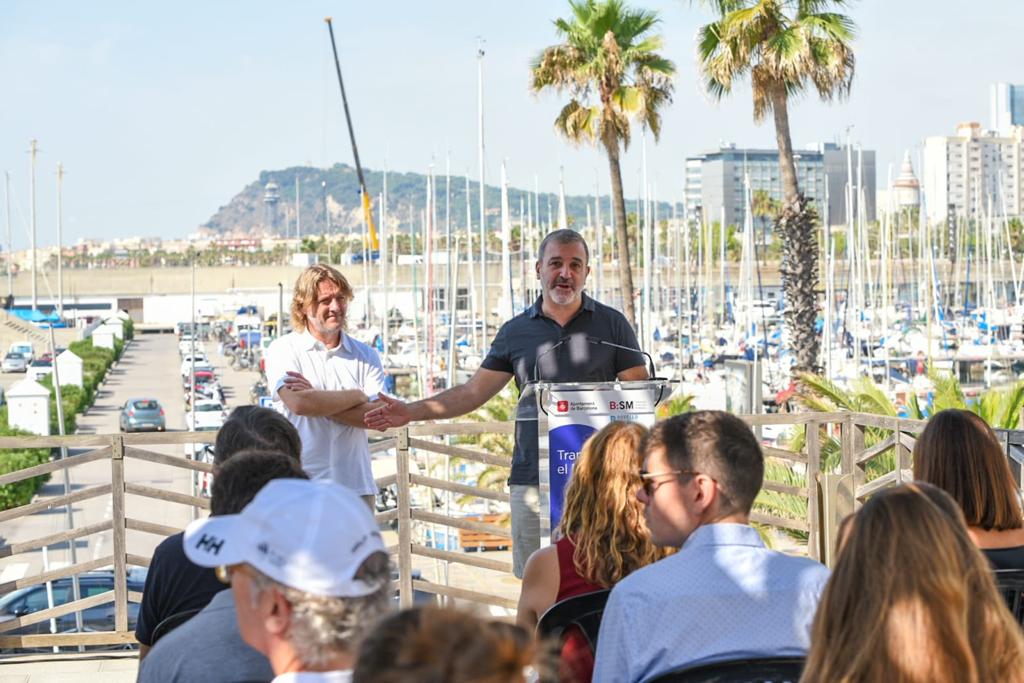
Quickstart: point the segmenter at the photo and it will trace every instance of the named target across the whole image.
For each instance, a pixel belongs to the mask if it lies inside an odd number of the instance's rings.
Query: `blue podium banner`
[[[612,421],[626,421],[637,422],[649,427],[655,423],[655,402],[649,388],[639,388],[568,390],[552,389],[546,403],[548,407],[548,481],[550,489],[549,517],[551,531],[557,528],[563,510],[564,494],[575,464],[587,439],[594,433]]]

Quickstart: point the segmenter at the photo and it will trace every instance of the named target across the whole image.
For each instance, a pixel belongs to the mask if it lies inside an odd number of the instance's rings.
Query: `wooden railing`
[[[131,459],[191,472],[211,472],[212,466],[181,456],[158,453],[144,447],[212,442],[217,434],[180,432],[163,434],[87,435],[60,437],[0,437],[0,449],[59,448],[91,449],[84,453],[0,476],[0,485],[109,460],[109,481],[0,512],[0,536],[9,521],[91,499],[110,497],[112,518],[34,539],[0,545],[0,559],[112,531],[112,552],[108,555],[0,584],[0,594],[106,567],[113,567],[114,590],[0,622],[0,649],[133,643],[135,637],[129,629],[129,602],[141,601],[141,594],[127,589],[128,566],[149,566],[151,557],[128,552],[125,533],[130,530],[165,536],[181,529],[143,520],[126,501],[127,495],[208,510],[209,499],[132,482],[125,479],[125,461]],[[397,544],[389,548],[399,570],[398,590],[402,606],[411,605],[416,591],[513,610],[516,598],[496,588],[509,583],[517,593],[515,581],[491,582],[487,576],[510,577],[510,562],[439,547],[434,534],[429,544],[418,539],[427,526],[443,527],[446,540],[451,528],[510,538],[509,527],[445,514],[433,504],[435,492],[479,498],[507,511],[509,493],[452,479],[451,458],[502,470],[511,466],[510,458],[472,445],[451,445],[451,438],[493,434],[512,435],[514,425],[510,422],[422,424],[388,432],[371,444],[372,453],[395,452],[396,473],[377,479],[377,486],[397,488],[397,508],[376,515],[381,525],[397,523]],[[794,540],[791,550],[831,564],[837,523],[876,491],[910,479],[912,445],[924,422],[864,414],[839,412],[743,416],[755,431],[786,427],[786,437],[763,449],[782,479],[765,478],[764,491],[796,504],[786,513],[759,502],[751,521],[770,528],[770,534]],[[4,636],[15,629],[113,602],[115,621],[111,631]],[[414,578],[414,557],[469,568],[484,576],[473,589],[453,582]],[[1017,482],[1024,485],[1024,431],[1000,431]],[[446,458],[443,478],[417,464],[438,456]],[[424,492],[427,505],[414,505]]]

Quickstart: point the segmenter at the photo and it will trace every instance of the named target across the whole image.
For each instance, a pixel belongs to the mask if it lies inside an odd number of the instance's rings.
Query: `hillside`
[[[357,176],[354,168],[342,163],[330,168],[294,167],[281,170],[261,172],[258,179],[248,185],[212,216],[202,227],[213,234],[294,234],[296,211],[296,179],[298,179],[300,228],[303,235],[324,233],[327,225],[324,208],[326,203],[330,211],[331,231],[358,229],[361,223]],[[388,172],[388,200],[389,222],[403,232],[409,231],[413,218],[419,224],[421,212],[426,208],[427,176],[423,174]],[[453,177],[451,185],[451,211],[453,228],[463,229],[466,221],[466,189],[464,177]],[[566,196],[566,204],[570,225],[586,225],[588,204],[593,212],[594,196]],[[488,229],[497,229],[500,219],[500,190],[497,186],[485,185]],[[541,223],[557,223],[558,197],[553,193],[541,193],[538,197]],[[509,205],[513,220],[518,222],[521,202],[524,215],[533,192],[509,188]],[[382,190],[383,172],[365,170],[368,189],[375,202],[375,217],[380,220],[377,199]],[[435,178],[437,217],[440,227],[444,224],[445,200],[444,175]],[[473,225],[478,226],[478,183],[471,181],[469,186]],[[264,201],[266,185],[272,182],[277,184],[279,199],[273,212]],[[606,194],[601,199],[601,212],[604,224],[609,223],[609,200]],[[671,205],[662,201],[658,208],[659,219],[671,217]],[[627,212],[636,211],[636,203],[627,199]]]

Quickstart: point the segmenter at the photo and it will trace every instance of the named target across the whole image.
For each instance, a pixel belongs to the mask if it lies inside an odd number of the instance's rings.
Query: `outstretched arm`
[[[367,403],[367,396],[359,389],[334,391],[314,389],[307,379],[297,372],[288,371],[278,392],[281,399],[293,414],[309,417],[332,416]]]
[[[481,368],[465,384],[452,388],[432,397],[408,404],[381,394],[381,406],[366,412],[364,424],[368,428],[383,431],[389,428],[401,427],[412,421],[434,420],[460,416],[478,408],[500,391],[508,382],[512,374]]]

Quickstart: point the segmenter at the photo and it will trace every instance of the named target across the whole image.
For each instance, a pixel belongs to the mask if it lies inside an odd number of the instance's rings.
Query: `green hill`
[[[251,183],[217,211],[203,227],[214,233],[295,235],[296,213],[302,235],[325,233],[329,227],[324,205],[329,206],[331,232],[361,230],[361,215],[357,176],[354,168],[344,164],[337,164],[330,168],[294,167],[281,170],[261,172],[258,180]],[[422,214],[427,204],[427,176],[423,174],[388,172],[388,210],[389,224],[398,226],[399,231],[408,232],[413,225],[419,229]],[[450,204],[453,229],[464,229],[466,222],[466,193],[465,176],[452,176]],[[570,225],[586,225],[588,205],[594,212],[594,196],[566,196],[566,206]],[[540,193],[536,199],[542,225],[558,224],[558,198],[556,193]],[[486,184],[487,228],[492,230],[500,228],[500,188]],[[534,198],[533,191],[509,188],[509,205],[513,222],[519,222],[520,206],[524,216]],[[382,190],[384,174],[378,171],[365,170],[368,191],[373,198],[375,219],[380,222],[380,208],[377,201]],[[442,176],[435,176],[437,227],[443,230],[445,217],[445,182]],[[469,186],[473,227],[478,228],[478,183],[471,180]],[[609,197],[603,195],[600,208],[603,222],[609,224]],[[671,204],[662,201],[658,207],[658,218],[671,218]],[[265,202],[269,183],[277,184],[277,203]],[[636,211],[636,201],[627,199],[627,213]],[[296,211],[296,178],[298,182],[298,211]]]

